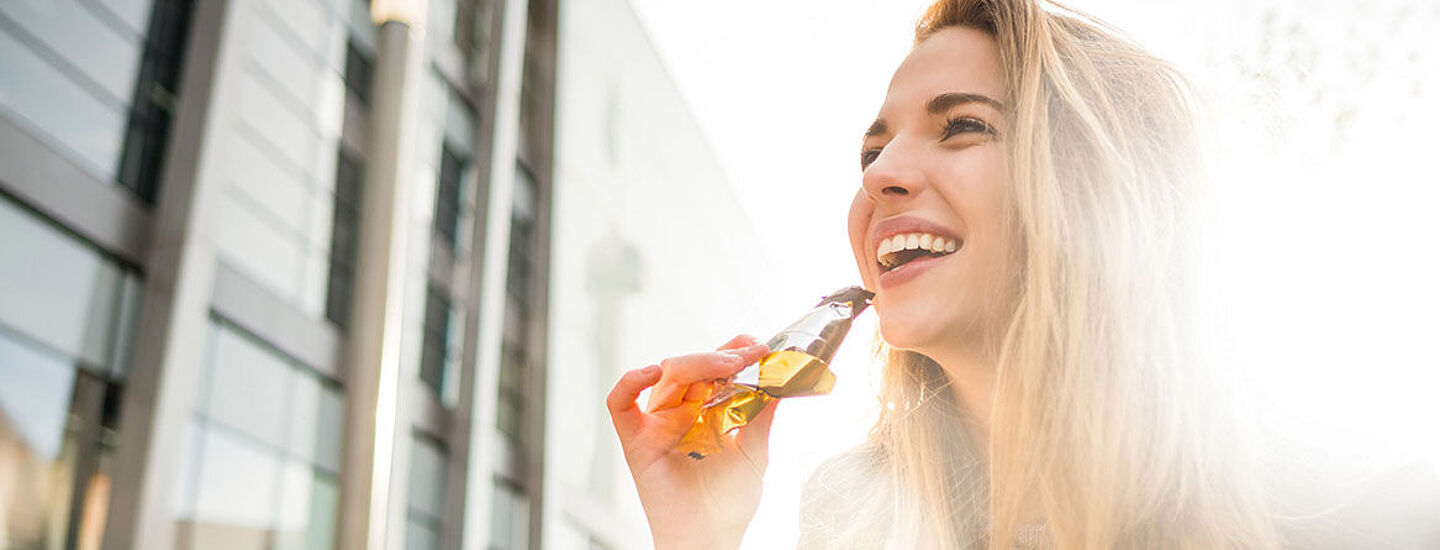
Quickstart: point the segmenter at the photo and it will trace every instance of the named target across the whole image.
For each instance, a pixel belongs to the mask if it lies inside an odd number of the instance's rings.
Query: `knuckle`
[[[622,389],[618,386],[612,390],[606,397],[606,402],[607,408],[613,409],[622,404],[623,398]]]

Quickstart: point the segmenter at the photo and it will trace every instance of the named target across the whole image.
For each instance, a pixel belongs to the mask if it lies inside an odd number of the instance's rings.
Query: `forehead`
[[[938,31],[917,45],[897,69],[891,81],[881,115],[922,107],[929,99],[938,94],[948,92],[977,93],[1003,101],[1005,84],[997,46],[993,38],[983,31],[964,27],[952,27]]]

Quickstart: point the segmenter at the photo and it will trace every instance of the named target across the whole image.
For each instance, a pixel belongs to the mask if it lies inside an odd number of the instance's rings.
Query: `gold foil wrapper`
[[[836,378],[823,361],[800,351],[782,350],[768,355],[759,362],[759,386],[740,383],[728,383],[718,386],[714,395],[705,404],[695,425],[682,437],[679,450],[696,459],[700,459],[722,450],[725,434],[749,423],[774,399],[828,394],[833,388]]]
[[[759,361],[758,365],[745,369],[734,377],[718,382],[711,399],[702,406],[698,420],[682,438],[678,449],[697,460],[721,451],[726,434],[751,422],[770,402],[775,399],[829,394],[837,381],[827,364],[834,356],[856,316],[868,307],[874,294],[859,287],[847,287],[829,295],[807,313],[768,342],[771,352]]]
[[[732,384],[722,387],[723,394],[705,404],[697,421],[682,438],[679,450],[692,458],[699,459],[719,452],[723,449],[724,434],[747,424],[775,399],[759,389],[747,385]]]
[[[824,361],[802,352],[790,350],[783,350],[772,353],[762,360],[759,373],[759,388],[774,397],[783,398],[828,394],[832,391],[836,378]]]

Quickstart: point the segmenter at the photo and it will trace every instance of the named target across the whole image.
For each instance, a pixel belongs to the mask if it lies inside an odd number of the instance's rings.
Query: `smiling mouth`
[[[933,258],[946,256],[952,254],[964,244],[961,240],[925,233],[911,233],[898,235],[882,240],[877,250],[878,261],[882,274],[900,269],[910,262],[923,258]]]

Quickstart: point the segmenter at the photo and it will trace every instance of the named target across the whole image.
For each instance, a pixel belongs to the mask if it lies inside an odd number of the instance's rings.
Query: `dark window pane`
[[[509,261],[507,267],[507,290],[510,299],[516,301],[524,308],[528,303],[532,272],[531,257],[535,252],[533,245],[533,223],[517,219],[512,224],[510,238]]]
[[[497,404],[497,429],[523,444],[527,404],[527,379],[529,372],[528,327],[532,314],[529,296],[534,284],[534,258],[539,251],[535,241],[536,211],[537,205],[535,183],[529,172],[523,166],[517,166],[516,185],[512,203],[511,222],[507,269],[504,338]]]
[[[373,61],[352,43],[347,46],[346,64],[344,77],[346,88],[358,99],[363,103],[369,105],[372,95],[372,85],[374,69]]]
[[[499,386],[497,394],[497,427],[500,432],[518,441],[523,440],[524,421],[527,398],[525,398],[527,369],[525,355],[519,346],[505,345],[502,350],[502,360],[499,375]]]
[[[518,302],[523,309],[528,309],[529,296],[532,273],[532,258],[537,252],[535,241],[535,231],[537,203],[537,194],[536,185],[529,171],[522,165],[517,165],[515,186],[512,198],[511,226],[509,244],[507,274],[507,291],[510,299]]]
[[[126,140],[117,175],[119,181],[147,201],[154,201],[163,163],[173,109],[177,104],[180,76],[194,0],[155,0],[142,63],[133,98]]]
[[[442,154],[439,179],[437,188],[434,221],[435,232],[453,249],[458,241],[458,229],[461,187],[466,162],[447,144],[442,149]]]
[[[427,291],[427,296],[420,371],[420,377],[423,383],[437,394],[443,396],[446,368],[449,357],[449,339],[451,308],[451,302],[442,290],[432,285]]]
[[[359,160],[342,147],[337,157],[336,179],[329,273],[326,306],[326,318],[342,328],[347,327],[351,309],[354,269],[359,244],[358,239],[360,210],[360,198],[363,168]]]
[[[454,42],[463,55],[469,56],[474,51],[477,20],[477,0],[457,0],[456,7],[456,15],[454,27]]]

